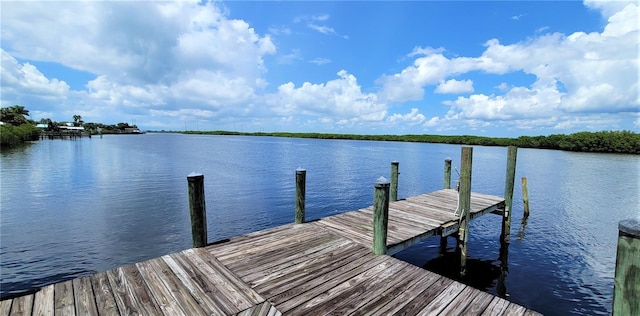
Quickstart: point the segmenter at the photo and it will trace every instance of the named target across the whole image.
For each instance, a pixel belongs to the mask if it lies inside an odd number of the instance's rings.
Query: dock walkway
[[[386,255],[372,255],[372,208],[366,208],[329,217],[303,224],[290,224],[252,233],[201,248],[195,248],[84,277],[47,286],[35,293],[0,301],[0,315],[282,315],[391,315],[538,315],[534,311]],[[390,203],[387,241],[389,253],[394,253],[434,235],[447,235],[457,230],[458,218],[454,213],[457,205],[457,191],[442,190]],[[497,210],[504,204],[503,198],[472,193],[471,219]]]

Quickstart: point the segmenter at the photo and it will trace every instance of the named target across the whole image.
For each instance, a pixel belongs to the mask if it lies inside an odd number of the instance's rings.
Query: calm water
[[[291,222],[294,215],[295,168],[307,168],[307,218],[312,219],[368,206],[372,203],[373,181],[381,175],[388,176],[391,161],[400,160],[399,198],[441,189],[443,160],[450,157],[459,166],[460,146],[410,143],[164,134],[145,134],[74,140],[49,140],[1,153],[0,274],[2,296],[186,249],[191,246],[187,196],[186,176],[193,171],[204,173],[208,213],[209,240],[213,241]],[[640,216],[639,191],[640,156],[573,153],[544,150],[519,149],[512,232],[508,263],[509,272],[504,283],[509,299],[549,315],[585,314],[608,314],[611,309],[618,221]],[[469,248],[474,286],[496,294],[501,217],[489,215],[472,222]],[[477,192],[503,195],[506,164],[506,148],[474,147],[472,189]],[[419,266],[440,270],[447,267],[447,257],[438,258],[438,239],[434,238],[397,255],[402,259]],[[528,177],[531,212],[526,228],[521,227],[522,209],[520,179]]]

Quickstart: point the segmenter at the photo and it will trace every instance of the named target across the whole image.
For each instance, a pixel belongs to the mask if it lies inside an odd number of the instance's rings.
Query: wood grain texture
[[[54,285],[54,303],[55,315],[75,315],[75,311],[73,293],[73,288],[72,281],[65,281]]]
[[[97,308],[90,277],[81,277],[83,278],[74,279],[72,282],[74,290],[73,289],[76,315],[84,315],[97,316],[98,314]]]
[[[11,311],[11,307],[13,300],[14,299],[8,299],[0,301],[0,316],[5,316],[9,315],[10,311]]]
[[[43,316],[46,315],[54,315],[54,285],[49,285],[42,288],[42,289],[35,293],[34,303],[33,310],[33,315]],[[0,313],[1,315],[5,315],[4,313]]]
[[[27,315],[31,315],[33,308],[34,294],[29,294],[27,295],[21,296],[13,299],[10,315],[15,316]]]
[[[91,276],[91,280],[93,289],[93,292],[95,296],[96,307],[100,315],[119,315],[118,309],[106,272],[102,272]]]

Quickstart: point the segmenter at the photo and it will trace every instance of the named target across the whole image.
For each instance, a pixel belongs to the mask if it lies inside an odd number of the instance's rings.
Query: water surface
[[[205,174],[209,242],[291,222],[294,217],[295,168],[307,168],[307,219],[313,219],[372,205],[373,183],[380,175],[388,176],[392,160],[400,161],[399,198],[441,189],[444,159],[452,158],[454,167],[459,166],[460,145],[260,137],[146,134],[142,135],[106,135],[102,138],[41,141],[1,153],[0,274],[0,294],[4,296],[182,250],[191,246],[186,176],[193,171]],[[587,154],[521,148],[518,153],[512,233],[508,259],[508,273],[503,284],[498,283],[500,216],[488,215],[472,222],[469,248],[473,285],[495,294],[504,284],[510,300],[550,315],[585,314],[608,314],[611,310],[618,221],[640,215],[639,190],[640,157],[636,155]],[[502,196],[504,192],[507,148],[475,146],[473,154],[472,191]],[[403,260],[431,269],[442,269],[448,257],[438,258],[438,238],[433,238],[397,255]],[[531,214],[526,226],[522,227],[521,177],[528,177]]]

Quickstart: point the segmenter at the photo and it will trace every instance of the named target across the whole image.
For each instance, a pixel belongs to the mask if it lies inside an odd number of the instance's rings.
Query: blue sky
[[[89,2],[1,2],[2,106],[22,105],[31,111],[32,119],[50,118],[57,121],[69,121],[77,113],[87,122],[134,122],[145,130],[198,130],[279,131],[379,134],[469,134],[491,136],[543,135],[584,131],[640,130],[639,65],[639,8],[636,2],[610,1],[575,1],[495,2],[419,1],[397,2],[369,1],[333,2],[280,1],[176,2],[111,1]]]

